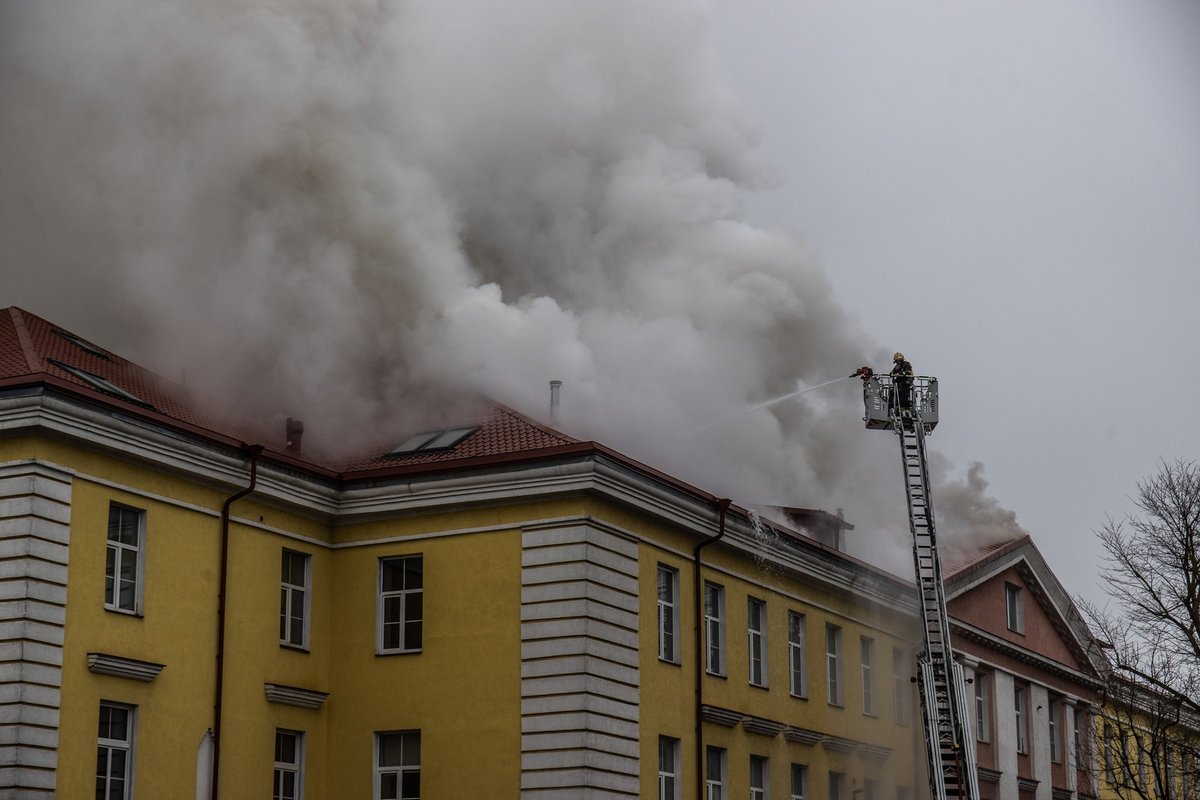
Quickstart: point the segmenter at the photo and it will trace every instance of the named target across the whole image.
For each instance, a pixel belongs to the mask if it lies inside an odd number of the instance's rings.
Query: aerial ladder
[[[923,717],[931,800],[979,800],[975,746],[969,718],[963,668],[954,658],[936,540],[934,512],[926,457],[925,438],[938,422],[938,387],[936,378],[920,376],[911,377],[911,401],[901,404],[892,376],[874,374],[867,367],[856,373],[863,378],[866,428],[876,430],[892,430],[900,442],[924,642],[924,649],[917,657],[918,673],[914,680],[918,685]]]

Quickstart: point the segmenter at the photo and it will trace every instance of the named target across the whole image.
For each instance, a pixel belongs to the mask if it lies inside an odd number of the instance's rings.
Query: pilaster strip
[[[526,800],[545,798],[591,800],[639,796],[639,712],[640,686],[638,628],[638,552],[636,542],[591,525],[573,521],[556,528],[543,526],[523,531],[521,617],[522,697],[521,797]]]
[[[72,485],[70,472],[31,460],[0,463],[0,682],[7,690],[0,694],[0,783],[22,798],[49,798],[55,795],[58,746]]]

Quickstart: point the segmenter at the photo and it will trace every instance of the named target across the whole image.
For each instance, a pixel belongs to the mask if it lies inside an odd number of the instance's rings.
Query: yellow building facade
[[[429,798],[806,797],[834,800],[902,800],[927,794],[911,670],[915,624],[912,586],[800,533],[660,474],[595,443],[575,442],[503,408],[466,422],[450,448],[389,454],[351,471],[312,464],[281,442],[254,444],[199,426],[129,376],[134,367],[107,353],[108,366],[34,316],[9,308],[12,331],[0,331],[0,343],[24,359],[0,378],[0,590],[5,592],[2,792],[21,797]]]

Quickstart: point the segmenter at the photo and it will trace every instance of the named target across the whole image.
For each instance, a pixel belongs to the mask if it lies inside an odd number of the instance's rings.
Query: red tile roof
[[[234,422],[214,418],[191,399],[186,387],[166,379],[17,307],[0,310],[0,388],[23,385],[52,385],[82,397],[119,407],[135,415],[147,415],[232,444],[262,442],[262,435]],[[339,473],[387,470],[462,461],[484,459],[577,444],[576,440],[537,423],[515,411],[483,398],[468,402],[450,427],[478,426],[477,430],[448,450],[389,457],[385,455],[403,439],[378,442],[370,451],[340,462],[317,463],[302,461],[321,471]],[[84,371],[138,398],[138,404],[73,372],[66,367]],[[284,453],[283,441],[266,449],[287,459],[300,462],[294,455]]]
[[[1005,540],[985,545],[955,551],[952,547],[939,547],[940,562],[943,576],[947,579],[971,572],[983,566],[988,562],[1018,547],[1030,538],[1027,534],[1013,539]]]

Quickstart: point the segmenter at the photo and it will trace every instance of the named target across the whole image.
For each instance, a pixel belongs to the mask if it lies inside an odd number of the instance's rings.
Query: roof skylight
[[[55,328],[52,333],[61,337],[74,344],[88,354],[96,356],[108,360],[112,360],[106,352],[75,335],[66,331]]]
[[[110,381],[100,376],[82,369],[76,368],[52,359],[48,359],[50,363],[84,381],[101,391],[105,392],[126,400],[146,407],[153,408],[152,404],[123,389]]]
[[[478,425],[428,431],[412,435],[388,452],[387,456],[398,456],[419,453],[434,452],[450,450],[467,437],[478,429]]]

